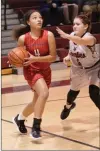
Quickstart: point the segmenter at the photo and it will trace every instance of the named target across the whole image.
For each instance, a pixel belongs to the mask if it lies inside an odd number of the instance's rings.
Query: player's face
[[[35,12],[33,13],[32,13],[28,22],[28,24],[29,24],[31,28],[41,29],[42,27],[43,21],[42,17],[39,12]]]
[[[86,31],[88,27],[88,25],[85,25],[83,24],[81,19],[77,18],[75,18],[73,24],[73,30],[77,36],[79,36],[83,35]]]

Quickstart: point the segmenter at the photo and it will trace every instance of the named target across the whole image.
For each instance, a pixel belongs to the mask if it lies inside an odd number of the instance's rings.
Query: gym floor
[[[100,118],[98,109],[95,106],[91,100],[90,100],[88,92],[88,87],[86,86],[82,89],[79,95],[76,100],[76,108],[72,110],[71,114],[70,115],[66,120],[62,121],[60,118],[60,114],[63,107],[66,101],[66,97],[67,93],[69,90],[70,86],[70,82],[69,78],[70,74],[70,68],[66,68],[62,63],[58,63],[58,65],[52,65],[52,83],[50,89],[50,94],[46,104],[45,110],[43,115],[42,124],[42,130],[41,135],[42,133],[42,137],[41,141],[37,141],[35,142],[31,139],[29,135],[31,131],[32,121],[34,115],[32,115],[27,118],[26,125],[28,130],[28,134],[27,135],[23,135],[18,133],[15,126],[12,122],[12,117],[16,116],[16,114],[21,112],[21,111],[28,102],[30,102],[33,96],[33,93],[28,86],[22,74],[16,75],[6,75],[2,76],[2,104],[1,102],[2,108],[2,144],[2,150],[100,150],[100,131],[99,118]]]

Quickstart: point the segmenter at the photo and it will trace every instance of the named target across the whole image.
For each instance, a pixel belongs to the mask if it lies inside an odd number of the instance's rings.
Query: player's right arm
[[[20,46],[24,46],[24,43],[25,35],[21,35],[18,39],[17,45]]]

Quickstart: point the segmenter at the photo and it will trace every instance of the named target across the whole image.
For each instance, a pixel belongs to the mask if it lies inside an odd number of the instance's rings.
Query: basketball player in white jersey
[[[64,108],[61,113],[61,119],[63,120],[68,117],[71,110],[72,109],[74,108],[76,104],[75,105],[74,101],[79,93],[81,88],[88,82],[89,82],[89,95],[91,99],[99,110],[100,110],[100,50],[96,50],[95,47],[96,42],[96,38],[89,32],[90,30],[91,25],[88,16],[87,16],[83,14],[76,17],[75,16],[73,27],[73,31],[70,35],[62,31],[62,30],[57,27],[57,31],[60,35],[61,37],[69,40],[69,52],[68,56],[63,59],[66,65],[69,60],[72,62],[71,71],[71,87],[69,91],[67,97],[67,101],[65,106],[64,104]]]

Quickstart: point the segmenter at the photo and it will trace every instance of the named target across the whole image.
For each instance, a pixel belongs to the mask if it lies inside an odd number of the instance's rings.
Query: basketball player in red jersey
[[[25,59],[24,67],[23,68],[24,76],[31,88],[34,92],[34,96],[32,102],[31,102],[25,107],[23,111],[14,118],[13,117],[13,121],[17,126],[19,131],[24,134],[25,133],[27,133],[27,130],[24,123],[26,118],[31,114],[34,112],[34,116],[31,134],[29,135],[34,139],[40,139],[41,136],[40,131],[40,125],[42,120],[42,116],[44,109],[46,101],[49,95],[49,88],[51,81],[51,74],[50,63],[56,60],[56,47],[55,40],[54,36],[52,32],[48,31],[42,29],[43,20],[41,15],[38,11],[32,10],[31,10],[26,13],[25,18],[26,26],[23,25],[23,26],[16,30],[14,30],[14,35],[17,40],[18,38],[18,46],[25,46],[26,49],[29,53],[30,57]]]
[[[95,48],[96,40],[96,39],[90,32],[91,23],[90,21],[90,17],[84,14],[82,15],[76,16],[74,20],[73,31],[70,35],[62,31],[61,29],[57,28],[57,30],[61,37],[66,39],[70,40],[69,45],[69,52],[68,56],[64,58],[64,62],[66,65],[69,60],[72,62],[71,71],[71,87],[69,92],[68,92],[66,105],[64,105],[64,108],[61,113],[61,118],[62,120],[66,119],[69,115],[71,110],[75,107],[75,103],[74,102],[79,93],[81,88],[86,84],[86,86],[88,82],[89,86],[89,95],[91,99],[94,103],[96,107],[100,110],[100,50]]]

